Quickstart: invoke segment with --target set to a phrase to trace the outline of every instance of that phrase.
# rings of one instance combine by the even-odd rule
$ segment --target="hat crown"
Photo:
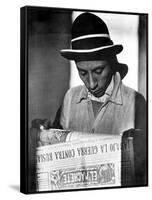
[[[74,22],[72,28],[72,39],[82,36],[86,35],[99,34],[105,34],[109,35],[109,32],[107,27],[104,21],[97,16],[91,13],[84,13],[80,15],[79,15]]]
[[[120,53],[122,51],[123,47],[122,45],[118,44],[117,45],[113,44],[113,42],[110,38],[109,32],[107,26],[104,21],[97,16],[91,13],[86,12],[82,14],[81,14],[77,17],[73,23],[71,32],[72,36],[71,45],[72,49],[65,49],[61,50],[61,55],[66,58],[70,60],[81,61],[100,60],[104,60],[107,59],[107,60],[112,57],[116,57],[116,54]],[[119,66],[119,70],[118,71],[120,72],[122,79],[127,73],[128,69],[126,65],[119,64],[117,60],[117,66]]]

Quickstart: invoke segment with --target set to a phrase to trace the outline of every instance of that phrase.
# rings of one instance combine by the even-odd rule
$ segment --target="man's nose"
[[[95,79],[93,78],[92,74],[89,74],[89,86],[91,90],[95,89],[97,85],[97,83]]]

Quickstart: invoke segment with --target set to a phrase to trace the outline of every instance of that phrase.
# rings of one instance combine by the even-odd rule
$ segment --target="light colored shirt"
[[[139,96],[138,105],[142,104],[142,106],[139,110],[142,108],[144,103],[139,103],[143,101],[141,95],[134,90],[130,88],[123,85],[119,72],[116,72],[113,78],[113,88],[112,93],[101,106],[96,116],[94,114],[91,101],[88,97],[88,93],[85,86],[79,86],[69,89],[66,94],[64,100],[63,105],[61,110],[60,123],[62,125],[63,129],[67,129],[73,131],[77,131],[90,133],[111,134],[122,134],[122,132],[131,128],[135,128],[135,113],[136,108],[135,107],[135,101],[136,95]],[[136,117],[141,116],[140,122],[138,123],[140,127],[141,122],[144,118],[143,114]]]

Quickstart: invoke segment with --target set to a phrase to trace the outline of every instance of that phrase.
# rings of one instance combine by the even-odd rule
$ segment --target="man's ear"
[[[113,75],[118,71],[117,64],[112,62],[110,64],[112,72],[112,76]]]

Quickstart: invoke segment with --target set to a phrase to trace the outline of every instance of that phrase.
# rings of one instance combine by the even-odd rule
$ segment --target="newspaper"
[[[37,191],[48,191],[74,189],[100,187],[108,187],[121,186],[122,182],[122,177],[120,176],[127,174],[123,182],[129,182],[133,181],[134,172],[133,159],[133,152],[132,139],[130,138],[126,139],[122,145],[122,136],[113,136],[94,134],[87,134],[75,132],[71,132],[66,139],[66,142],[38,147],[36,155],[37,171],[36,170],[37,178],[36,183]]]

